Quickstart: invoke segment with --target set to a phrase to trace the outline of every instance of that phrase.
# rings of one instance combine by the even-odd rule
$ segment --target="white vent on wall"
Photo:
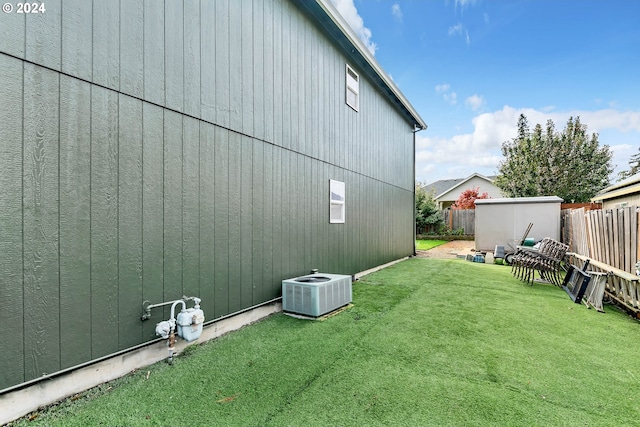
[[[281,281],[282,282],[283,311],[299,314],[311,317],[318,317],[351,303],[352,299],[352,285],[351,276],[345,275],[319,273]]]

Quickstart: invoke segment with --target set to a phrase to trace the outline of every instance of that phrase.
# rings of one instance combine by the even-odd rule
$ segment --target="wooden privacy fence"
[[[475,209],[449,209],[443,211],[443,219],[445,223],[450,230],[455,230],[462,229],[463,233],[461,234],[471,235],[475,234]]]
[[[475,234],[475,210],[472,209],[468,210],[457,210],[449,209],[441,211],[444,227],[448,230],[453,231],[462,229],[462,234],[467,235],[471,235]],[[428,225],[424,228],[416,228],[416,234],[438,233],[440,230],[441,225]]]
[[[635,265],[640,259],[640,234],[638,229],[640,222],[640,209],[634,206],[610,210],[591,210],[587,211],[583,208],[563,210],[561,215],[562,221],[562,233],[563,241],[569,245],[569,252],[581,261],[588,259],[596,261],[591,263],[591,268],[598,271],[607,273],[605,292],[609,297],[638,314],[640,313],[640,287]]]

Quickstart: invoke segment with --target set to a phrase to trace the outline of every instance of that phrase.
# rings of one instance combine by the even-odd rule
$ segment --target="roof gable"
[[[485,176],[478,173],[474,173],[468,177],[460,180],[452,186],[438,194],[435,197],[436,200],[457,189],[461,188],[464,184],[469,182],[474,178],[482,179],[493,185],[493,179]]]

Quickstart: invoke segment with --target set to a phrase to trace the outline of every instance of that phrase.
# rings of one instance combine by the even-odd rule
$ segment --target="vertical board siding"
[[[144,65],[143,74],[144,98],[150,102],[160,105],[164,105],[165,95],[165,26],[164,3],[156,0],[144,0],[143,9],[144,17],[143,30],[144,34],[143,41],[143,59]]]
[[[59,291],[59,230],[58,225],[59,209],[58,200],[59,184],[58,180],[59,164],[58,152],[59,136],[59,74],[49,70],[25,63],[24,80],[24,112],[23,129],[24,141],[23,164],[24,296],[24,311],[28,320],[24,323],[25,343],[25,367],[26,377],[31,378],[60,370]]]
[[[243,0],[241,7],[242,16],[241,37],[240,35],[241,66],[238,72],[241,76],[242,86],[241,101],[242,99],[242,124],[241,129],[244,134],[250,135],[254,134],[254,101],[254,69],[260,69],[262,61],[262,49],[256,49],[256,56],[254,62],[253,15],[253,0]],[[256,9],[261,6],[262,2],[257,2]],[[256,28],[256,33],[259,33]]]
[[[267,183],[265,180],[265,145],[261,142],[247,138],[246,150],[251,150],[251,157],[243,156],[243,161],[247,161],[252,157],[252,169],[248,177],[250,178],[251,198],[252,205],[249,213],[251,216],[251,238],[249,256],[251,259],[251,268],[250,294],[246,295],[249,305],[254,305],[264,301],[262,293],[265,265],[263,261],[267,254],[264,250],[263,245],[265,237],[265,229],[268,223],[270,213],[265,208],[265,196]],[[243,266],[243,272],[245,268],[248,270],[250,266]],[[243,150],[246,148],[243,143]]]
[[[242,212],[242,176],[243,172],[242,163],[242,136],[234,132],[230,132],[228,142],[228,159],[226,166],[228,169],[228,192],[226,196],[226,201],[228,205],[228,266],[229,274],[228,281],[224,285],[228,294],[229,312],[233,312],[239,310],[242,306],[242,264],[245,260],[241,258],[243,217]],[[246,262],[252,262],[248,258]]]
[[[275,2],[273,16],[273,64],[274,68],[273,75],[273,105],[272,114],[274,134],[271,141],[276,145],[282,145],[284,136],[283,121],[283,107],[285,96],[284,91],[282,90],[285,79],[284,69],[283,40],[283,6],[281,2]]]
[[[229,313],[229,303],[228,286],[230,282],[229,277],[229,264],[230,260],[229,251],[230,231],[229,227],[230,211],[230,206],[228,202],[230,173],[229,162],[229,130],[217,127],[214,134],[214,177],[215,181],[214,212],[214,245],[215,251],[214,274],[215,297],[213,319]]]
[[[25,58],[30,61],[58,71],[61,69],[61,45],[62,11],[61,0],[46,1],[46,11],[43,13],[25,15],[26,23],[26,32],[25,37],[26,53]],[[15,10],[11,15],[18,15]]]
[[[120,95],[119,100],[118,201],[118,292],[119,298],[118,307],[119,349],[131,347],[142,341],[142,325],[139,319],[141,310],[142,288],[142,255],[143,229],[142,220],[143,170],[143,127],[142,102],[125,95]]]
[[[92,20],[93,9],[92,2],[85,0],[65,0],[62,16],[62,72],[66,73],[84,80],[91,81],[92,77],[92,65],[93,57],[92,42],[93,38],[92,33]]]
[[[171,109],[180,112],[184,112],[184,27],[183,16],[184,6],[182,1],[168,0],[165,3],[165,81],[166,88],[165,95],[165,105]]]
[[[19,58],[25,58],[25,46],[26,18],[27,14],[10,13],[12,14],[2,14],[5,16],[1,16],[2,25],[0,25],[0,51]]]
[[[251,134],[260,139],[264,139],[265,120],[264,95],[264,65],[266,58],[264,47],[264,43],[265,31],[263,19],[264,15],[264,2],[256,1],[248,1],[243,4],[243,11],[248,10],[248,20],[244,23],[244,27],[251,27],[251,29],[243,30],[243,40],[246,36],[248,51],[254,54],[246,60],[243,56],[243,68],[246,67],[248,71],[246,79],[247,84],[250,88],[253,98],[250,103],[242,104],[244,108],[252,112],[251,121],[244,126],[246,133]]]
[[[140,321],[143,301],[154,304],[187,296],[200,296],[207,320],[213,320],[280,296],[281,280],[308,273],[312,268],[331,273],[352,274],[412,253],[413,244],[412,128],[365,75],[298,7],[286,0],[155,1],[120,2],[53,0],[42,17],[4,16],[0,42],[0,150],[0,273],[0,290],[7,304],[0,317],[14,332],[6,340],[10,368],[0,371],[0,389],[155,339],[154,324],[169,317],[169,308],[151,310],[151,320]],[[329,179],[346,182],[346,224],[329,224]],[[351,65],[360,75],[360,112],[345,104],[345,64]],[[25,312],[30,321],[14,325]]]
[[[271,166],[267,168],[273,175],[272,195],[273,205],[273,212],[272,216],[273,226],[273,233],[272,248],[274,248],[272,266],[273,280],[270,284],[265,282],[265,286],[271,286],[273,287],[283,279],[287,279],[284,275],[283,258],[283,254],[285,247],[283,235],[288,226],[284,221],[283,206],[284,202],[282,161],[283,149],[271,146],[273,158]]]
[[[258,104],[258,108],[262,107],[262,117],[264,121],[264,130],[263,139],[267,141],[273,141],[274,137],[274,117],[273,113],[274,107],[273,103],[274,97],[274,53],[273,2],[255,2],[260,3],[264,6],[262,22],[263,30],[263,54],[264,62],[257,65],[263,67],[263,82],[257,81],[257,83],[263,87],[262,105]]]
[[[217,21],[216,12],[217,2],[201,2],[201,10],[202,24],[200,28],[201,32],[201,48],[200,61],[201,67],[200,71],[201,81],[200,91],[201,99],[201,116],[204,121],[211,123],[216,122],[216,25]]]
[[[213,318],[214,312],[215,290],[215,254],[218,249],[214,246],[215,238],[215,172],[215,126],[201,123],[200,127],[199,164],[199,215],[200,229],[199,242],[200,246],[199,250],[200,296],[202,300],[202,308],[208,318]]]
[[[121,1],[120,4],[120,65],[120,90],[125,93],[139,98],[144,96],[144,19],[143,1]]]
[[[164,245],[163,234],[164,214],[163,201],[164,189],[164,121],[162,108],[147,103],[143,104],[142,119],[143,136],[142,147],[142,279],[142,299],[151,303],[158,303],[164,301]],[[153,310],[151,319],[143,323],[143,339],[148,340],[155,337],[155,323],[165,319],[161,310]]]
[[[247,307],[253,305],[253,266],[258,260],[254,257],[253,246],[253,235],[259,233],[260,227],[253,222],[253,212],[261,207],[261,203],[256,203],[256,199],[253,193],[261,194],[260,189],[253,187],[253,175],[256,164],[256,160],[253,155],[253,147],[251,138],[243,136],[241,139],[240,156],[241,161],[240,168],[240,175],[237,177],[240,182],[240,213],[239,217],[240,249],[239,256],[233,261],[241,265],[239,266],[240,274],[240,280],[238,284],[240,288],[240,307]]]
[[[93,82],[111,89],[119,90],[120,86],[120,14],[119,3],[113,3],[107,1],[93,0]]]
[[[117,333],[119,320],[118,304],[119,300],[118,289],[118,153],[119,146],[118,111],[118,94],[112,91],[94,86],[91,92],[91,235],[91,308],[92,330],[92,357],[99,357],[117,351],[119,338]]]
[[[183,294],[189,296],[199,296],[201,292],[199,271],[200,265],[200,229],[201,225],[200,218],[200,192],[199,188],[200,182],[200,123],[192,118],[185,118],[183,132],[183,201],[182,205],[183,251]]]
[[[236,130],[242,129],[242,120],[243,100],[242,93],[243,89],[242,72],[242,57],[240,53],[242,48],[242,31],[246,29],[247,24],[242,22],[242,5],[235,0],[230,0],[229,17],[229,36],[227,49],[230,53],[229,58],[229,100],[227,105],[229,116],[229,128]]]
[[[281,273],[285,278],[294,277],[290,274],[291,270],[291,247],[290,240],[292,233],[292,228],[291,214],[296,200],[291,194],[291,188],[289,159],[291,155],[291,151],[283,149],[277,150],[280,155],[280,178],[279,187],[276,195],[278,202],[277,211],[279,211],[281,219],[280,228],[281,233],[278,235],[279,243],[281,258]]]
[[[274,208],[274,179],[275,173],[274,146],[254,143],[254,149],[257,153],[254,154],[254,158],[258,157],[262,154],[263,161],[261,165],[263,169],[254,174],[258,176],[262,175],[261,182],[263,183],[262,202],[262,215],[254,214],[259,227],[262,220],[262,239],[254,238],[254,251],[261,252],[262,265],[254,275],[257,278],[253,281],[258,290],[254,296],[254,304],[274,298],[278,295],[273,288],[273,284],[279,282],[274,277],[274,264],[275,260],[274,255],[274,231],[275,227]],[[254,175],[254,183],[256,179]]]
[[[4,369],[0,369],[0,390],[6,386],[19,383],[24,381],[24,325],[15,319],[23,318],[23,291],[24,287],[22,262],[23,258],[23,133],[22,123],[23,103],[23,62],[0,53],[0,100],[0,113],[3,123],[0,127],[0,199],[0,290],[2,296],[3,308],[0,312],[0,324],[11,330],[10,334],[3,334],[4,359]]]
[[[201,23],[201,9],[200,1],[196,0],[189,0],[184,2],[184,98],[184,109],[185,113],[196,117],[201,117],[201,63],[200,59],[201,55],[201,33],[200,29]]]
[[[300,41],[298,32],[298,18],[292,13],[290,15],[288,40],[290,43],[288,55],[289,60],[288,69],[288,86],[286,82],[285,85],[289,93],[289,111],[287,112],[289,116],[288,126],[290,131],[289,136],[289,147],[292,151],[296,151],[300,150],[300,141],[298,129],[300,108],[298,104],[299,90],[298,85],[298,81],[300,77],[300,71],[298,65],[299,56],[298,47]],[[292,12],[293,5],[288,11]]]
[[[91,279],[91,248],[90,244],[91,230],[90,216],[91,202],[91,140],[86,136],[91,135],[91,123],[90,116],[87,112],[91,111],[91,84],[66,76],[60,76],[60,83],[60,237],[60,300],[61,356],[61,367],[65,368],[77,365],[91,359],[91,321],[78,321],[79,317],[85,319],[91,319],[91,297],[89,284]]]
[[[164,284],[164,302],[181,298],[183,294],[183,165],[183,116],[177,113],[165,110],[164,119],[164,191],[163,195],[164,201]]]
[[[228,129],[230,121],[230,62],[231,50],[229,49],[230,39],[230,34],[229,0],[216,0],[215,5],[215,34],[214,38],[215,42],[215,104],[212,106],[215,111],[215,123]],[[237,74],[237,69],[233,70]]]
[[[275,141],[275,143],[289,149],[292,145],[291,121],[292,123],[291,108],[291,103],[292,95],[290,91],[291,83],[293,76],[291,66],[291,6],[287,1],[282,7],[282,16],[281,20],[282,40],[281,56],[282,64],[281,72],[282,72],[281,90],[278,92],[282,94],[282,123],[280,124],[282,128],[282,138],[281,142]]]

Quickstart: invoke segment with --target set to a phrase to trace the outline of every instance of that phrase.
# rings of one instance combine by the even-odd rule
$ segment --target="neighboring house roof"
[[[432,192],[434,196],[442,193],[451,188],[459,183],[465,179],[463,178],[457,178],[455,179],[447,179],[436,181],[432,183],[425,186],[425,190]]]
[[[302,9],[311,14],[320,25],[359,67],[380,90],[383,95],[390,100],[408,121],[412,123],[417,130],[427,129],[427,125],[392,80],[384,71],[380,65],[349,25],[330,2],[329,0],[291,0]]]
[[[448,193],[457,189],[461,188],[464,184],[477,177],[478,178],[486,180],[488,183],[493,184],[493,177],[487,177],[478,173],[474,173],[466,178],[446,180],[442,180],[432,184],[426,187],[432,186],[436,189],[435,194],[436,194],[435,199],[437,200]],[[441,191],[437,191],[439,187]],[[450,185],[447,188],[446,185]]]
[[[592,202],[596,202],[624,196],[631,194],[640,193],[640,173],[633,175],[628,178],[606,188],[600,191],[596,196],[591,199]]]

